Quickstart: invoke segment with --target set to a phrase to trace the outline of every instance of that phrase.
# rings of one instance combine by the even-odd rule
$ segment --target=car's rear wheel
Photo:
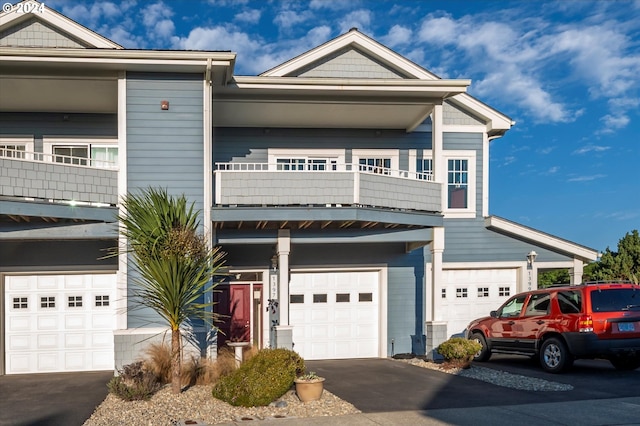
[[[565,344],[561,339],[555,337],[551,337],[545,340],[544,340],[540,348],[540,364],[545,371],[552,373],[559,373],[570,367],[573,363],[573,357],[568,350]]]
[[[477,342],[481,344],[482,348],[474,356],[473,360],[481,362],[488,361],[491,356],[491,351],[489,348],[485,338],[482,334],[478,332],[471,333],[470,339]]]
[[[640,356],[620,356],[618,357],[612,358],[609,360],[614,367],[618,370],[628,371],[637,369],[640,365]]]

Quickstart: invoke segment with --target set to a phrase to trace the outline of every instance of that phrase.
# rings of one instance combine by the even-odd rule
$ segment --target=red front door
[[[261,298],[261,292],[262,286],[259,284],[253,284],[253,296],[251,292],[252,285],[245,283],[243,284],[231,284],[219,287],[219,292],[215,293],[215,297],[217,305],[216,310],[222,317],[222,322],[218,324],[220,331],[218,334],[218,346],[222,348],[226,341],[242,342],[250,342],[257,347],[261,347],[261,323],[262,319]],[[251,311],[252,305],[254,310],[254,322],[252,328],[251,317]],[[253,341],[251,341],[252,335],[253,328]]]

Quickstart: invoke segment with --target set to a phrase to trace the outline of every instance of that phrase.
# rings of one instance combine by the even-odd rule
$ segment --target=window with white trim
[[[487,287],[478,287],[477,289],[478,293],[477,296],[478,298],[482,298],[489,297],[489,288]]]
[[[475,217],[476,201],[476,152],[471,150],[448,150],[444,152],[444,158],[447,172],[446,177],[446,201],[444,205],[445,211],[445,217],[461,217],[468,218]]]
[[[28,309],[28,297],[14,297],[13,300],[13,309]]]
[[[44,150],[45,154],[51,154],[54,162],[58,163],[99,167],[108,168],[116,168],[118,165],[118,147],[117,140],[96,138],[92,139],[88,138],[56,138],[44,137],[43,142]]]
[[[499,296],[502,297],[510,296],[510,288],[508,287],[499,287]]]
[[[468,289],[466,288],[456,288],[456,298],[467,298],[468,296]]]
[[[337,159],[317,158],[277,158],[276,160],[277,170],[292,171],[325,171],[330,170],[335,171],[337,168]]]
[[[31,154],[27,154],[33,151],[33,137],[0,137],[0,157],[26,159],[31,159]]]
[[[434,180],[433,175],[433,159],[429,158],[416,159],[416,167],[417,179],[422,180],[427,180],[432,181]]]
[[[447,172],[448,204],[448,208],[453,209],[466,209],[469,205],[468,195],[469,189],[469,172],[468,159],[447,159]]]
[[[379,174],[390,175],[391,173],[391,158],[359,158],[359,170],[366,172]]]

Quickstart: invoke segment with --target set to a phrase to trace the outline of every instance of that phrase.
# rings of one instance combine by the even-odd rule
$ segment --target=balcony
[[[59,202],[80,205],[112,206],[117,204],[117,180],[118,172],[114,164],[103,161],[97,161],[86,158],[73,157],[5,149],[0,150],[0,196],[35,201]]]
[[[442,184],[431,181],[431,175],[427,174],[353,164],[333,165],[332,170],[283,170],[282,164],[253,163],[216,163],[214,172],[215,190],[215,205],[220,206],[361,206],[395,210],[436,213],[441,211]]]

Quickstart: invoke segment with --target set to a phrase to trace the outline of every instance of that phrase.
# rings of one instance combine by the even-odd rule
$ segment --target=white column
[[[431,303],[432,321],[438,321],[442,320],[442,313],[438,306],[438,301],[441,299],[437,289],[442,288],[442,265],[443,253],[445,246],[445,234],[444,227],[433,227],[433,239],[431,243],[431,255],[432,259],[431,266]]]
[[[577,259],[573,259],[574,267],[569,271],[570,275],[570,285],[576,285],[582,283],[583,280],[584,264],[581,260]]]
[[[435,105],[432,114],[432,163],[434,178],[435,182],[442,183],[441,211],[445,210],[447,206],[446,177],[446,166],[443,154],[443,105]]]
[[[121,202],[121,198],[127,194],[128,187],[127,184],[127,128],[126,87],[127,83],[126,76],[126,72],[120,72],[118,78],[118,99],[117,103],[118,107],[117,115],[118,135],[118,149],[119,153],[118,158],[118,206],[120,214],[124,213]],[[125,250],[122,250],[118,257],[118,264],[116,298],[116,329],[120,330],[127,329],[128,325],[127,289],[128,287],[128,256]],[[118,235],[118,246],[122,248],[126,247],[127,241],[123,236]]]
[[[280,317],[279,324],[282,326],[289,326],[289,260],[290,248],[290,231],[287,229],[282,229],[278,231],[277,250],[278,257],[279,287],[279,301]]]

